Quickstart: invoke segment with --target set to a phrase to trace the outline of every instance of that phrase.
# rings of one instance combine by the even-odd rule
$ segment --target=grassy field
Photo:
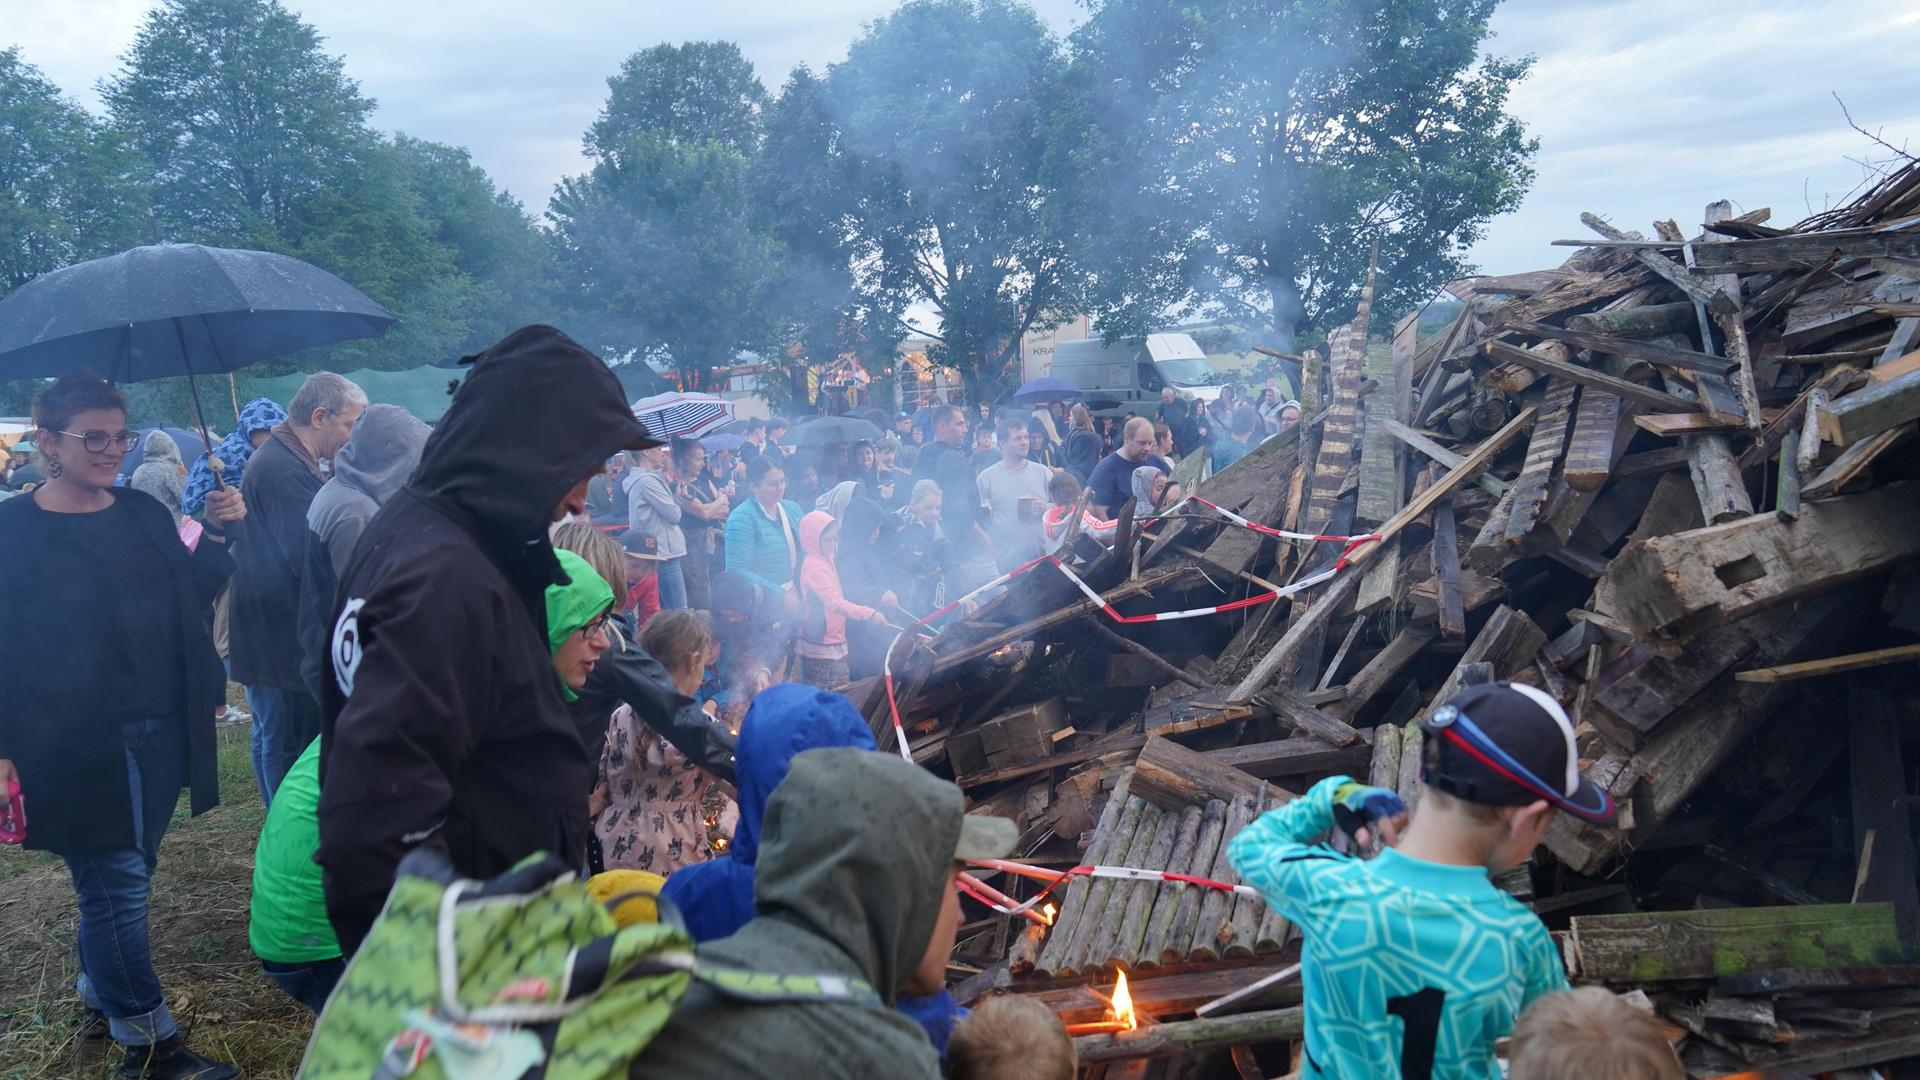
[[[151,934],[156,965],[173,1013],[192,1046],[204,1054],[237,1062],[253,1080],[294,1075],[310,1029],[310,1016],[260,973],[247,944],[247,912],[253,851],[264,813],[249,765],[249,728],[243,724],[218,729],[222,807],[189,821],[184,800],[164,842],[153,889]],[[0,1079],[110,1077],[120,1056],[110,1042],[81,1042],[75,1035],[82,1010],[72,990],[77,968],[74,947],[75,913],[69,876],[57,858],[0,847]]]

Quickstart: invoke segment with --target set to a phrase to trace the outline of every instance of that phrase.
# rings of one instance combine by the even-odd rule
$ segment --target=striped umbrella
[[[734,403],[714,395],[680,392],[668,392],[641,399],[633,403],[632,411],[654,438],[665,440],[680,437],[699,437],[730,421],[734,415]]]

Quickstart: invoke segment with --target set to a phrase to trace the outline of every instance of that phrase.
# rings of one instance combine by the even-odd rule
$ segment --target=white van
[[[1183,398],[1212,402],[1221,393],[1220,374],[1194,339],[1185,333],[1149,334],[1144,342],[1117,342],[1109,346],[1098,339],[1058,343],[1053,354],[1050,374],[1079,386],[1084,400],[1097,415],[1153,414],[1158,406],[1163,388],[1170,386]]]

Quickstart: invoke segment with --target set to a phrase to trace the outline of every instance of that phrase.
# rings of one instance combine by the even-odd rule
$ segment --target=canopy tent
[[[425,422],[436,423],[445,413],[451,401],[449,383],[464,379],[465,368],[422,366],[411,369],[392,371],[364,369],[340,373],[364,389],[370,402],[400,405]],[[242,379],[240,389],[242,401],[264,395],[284,407],[307,377],[305,372],[269,378]],[[209,402],[210,420],[225,412]],[[214,425],[229,428],[230,422]]]

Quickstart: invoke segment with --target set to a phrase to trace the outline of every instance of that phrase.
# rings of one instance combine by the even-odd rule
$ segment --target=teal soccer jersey
[[[1519,1014],[1535,998],[1567,986],[1558,954],[1545,927],[1531,911],[1494,887],[1483,868],[1442,865],[1406,857],[1389,848],[1370,861],[1341,854],[1313,841],[1333,827],[1333,790],[1350,779],[1336,776],[1316,784],[1306,795],[1258,818],[1230,842],[1229,859],[1237,873],[1302,930],[1305,1031],[1304,1075],[1370,1080],[1383,1077],[1498,1078],[1494,1042],[1510,1033]]]

